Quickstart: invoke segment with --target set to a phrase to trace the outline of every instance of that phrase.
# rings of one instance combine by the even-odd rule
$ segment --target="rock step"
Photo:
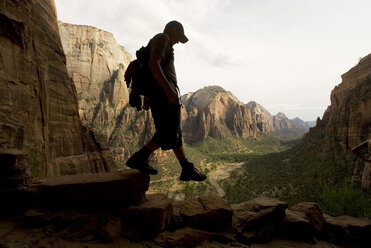
[[[129,170],[100,173],[79,174],[38,179],[34,179],[30,184],[27,190],[30,194],[34,206],[40,206],[44,207],[49,206],[68,206],[77,207],[82,206],[87,207],[103,207],[128,206],[140,203],[145,199],[145,193],[149,187],[149,175],[140,173],[136,170],[127,169]]]

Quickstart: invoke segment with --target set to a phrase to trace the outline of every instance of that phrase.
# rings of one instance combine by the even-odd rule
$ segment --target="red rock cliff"
[[[94,135],[83,127],[79,118],[76,91],[73,83],[67,74],[66,61],[59,34],[55,4],[53,0],[35,1],[2,0],[0,4],[0,82],[0,107],[0,146],[4,149],[15,148],[26,151],[33,171],[38,175],[72,174],[82,172],[108,171],[113,166],[108,150],[98,144],[94,139]]]

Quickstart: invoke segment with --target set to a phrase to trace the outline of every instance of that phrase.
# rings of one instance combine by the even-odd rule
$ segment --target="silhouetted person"
[[[156,132],[150,142],[141,149],[132,155],[126,163],[127,166],[134,169],[138,169],[141,173],[158,174],[157,170],[148,164],[148,159],[151,153],[161,147],[162,151],[172,149],[176,156],[182,168],[182,171],[179,179],[183,181],[202,181],[206,179],[206,175],[201,173],[187,160],[183,149],[182,136],[180,125],[180,116],[181,106],[179,96],[179,92],[174,64],[174,53],[173,46],[179,42],[186,43],[189,39],[185,36],[182,24],[176,21],[171,21],[165,27],[164,31],[154,36],[149,43],[150,56],[149,57],[149,67],[157,84],[156,84],[148,97],[145,101],[150,106],[155,125]]]
[[[370,155],[371,149],[371,139],[369,139],[357,145],[356,147],[352,148],[352,152],[358,157],[367,162],[371,163],[371,153]],[[364,150],[365,150],[368,149],[367,156],[366,156],[361,152]]]
[[[371,139],[370,139],[361,143],[352,149],[352,152],[358,157],[365,161],[365,165],[362,173],[362,177],[361,181],[363,187],[371,187]]]

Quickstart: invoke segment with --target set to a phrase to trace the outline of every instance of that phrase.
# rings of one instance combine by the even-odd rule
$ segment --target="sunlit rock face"
[[[344,160],[344,155],[346,151],[350,151],[354,146],[367,139],[371,139],[371,55],[368,55],[359,61],[357,65],[342,75],[342,83],[335,87],[331,93],[331,104],[326,111],[322,119],[317,121],[316,127],[312,128],[309,133],[305,136],[303,144],[307,144],[314,143],[314,136],[319,142],[315,146],[323,157],[331,155],[335,159]],[[365,186],[371,184],[367,179],[361,183]],[[359,170],[363,173],[370,173],[370,169]],[[360,175],[361,178],[370,178],[370,175]]]
[[[220,138],[224,138],[230,135],[243,138],[250,137],[257,137],[262,134],[277,130],[297,128],[293,122],[292,122],[282,113],[272,116],[267,110],[257,103],[252,101],[246,104],[242,103],[231,93],[218,86],[208,86],[193,93],[189,93],[182,96],[182,101],[185,107],[186,112],[183,116],[183,134],[186,141],[199,141],[206,137]]]
[[[256,114],[256,119],[258,127],[261,131],[261,132],[266,133],[274,130],[274,126],[273,117],[269,112],[269,111],[259,104],[253,101],[251,101],[247,103],[246,106]]]
[[[0,145],[2,149],[17,149],[23,151],[28,155],[28,159],[33,175],[52,175],[70,173],[103,171],[109,170],[111,166],[100,152],[95,143],[91,143],[91,138],[79,119],[76,89],[67,72],[66,60],[60,38],[54,1],[17,1],[5,0],[0,2],[0,17],[1,21],[0,36],[0,107]]]
[[[358,61],[360,62],[357,65],[344,74],[342,76],[342,83],[335,87],[331,93],[331,105],[329,111],[328,135],[330,139],[338,139],[342,147],[346,149],[352,148],[366,138],[371,138],[371,129],[370,125],[371,121],[371,54]]]
[[[247,137],[257,137],[261,131],[257,127],[255,115],[250,109],[229,92],[218,86],[209,86],[197,91],[197,92],[183,96],[182,101],[187,112],[186,118],[183,122],[183,135],[186,141],[199,141],[206,137],[223,138],[227,137],[229,135],[246,138]]]
[[[67,67],[69,76],[73,79],[76,87],[79,106],[79,113],[84,124],[92,128],[101,135],[102,139],[109,144],[116,160],[124,160],[135,151],[135,147],[139,147],[149,140],[153,132],[154,128],[152,120],[150,116],[150,111],[142,111],[138,112],[128,105],[129,99],[129,91],[124,80],[124,74],[128,65],[133,58],[124,47],[119,44],[111,33],[94,27],[70,24],[59,22],[59,27],[63,46],[67,59]]]

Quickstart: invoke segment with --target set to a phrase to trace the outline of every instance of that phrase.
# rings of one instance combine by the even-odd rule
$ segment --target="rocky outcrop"
[[[0,149],[0,159],[1,163],[0,170],[0,190],[14,190],[21,189],[25,186],[30,182],[30,170],[29,165],[26,160],[27,156],[24,152],[14,149]]]
[[[64,174],[68,169],[68,173],[76,173],[80,171],[93,172],[110,170],[113,165],[109,163],[109,153],[103,154],[87,134],[79,119],[76,90],[67,73],[65,57],[60,39],[57,21],[57,16],[54,1],[14,1],[6,0],[0,2],[0,18],[1,22],[0,35],[0,103],[1,107],[0,116],[0,147],[4,149],[18,149],[28,154],[28,159],[33,175],[53,175]]]
[[[129,99],[129,92],[124,77],[125,71],[132,58],[123,46],[119,45],[112,34],[103,30],[90,26],[76,25],[59,22],[59,28],[63,46],[67,60],[67,69],[69,75],[75,83],[79,105],[79,112],[82,122],[86,125],[93,128],[96,132],[100,134],[103,140],[108,143],[113,153],[116,160],[125,160],[130,154],[134,152],[134,147],[142,145],[149,140],[153,132],[154,127],[150,116],[150,112],[146,111],[138,112],[128,105]]]
[[[75,25],[59,22],[59,27],[62,43],[67,60],[67,67],[68,73],[74,82],[77,90],[79,106],[79,113],[84,124],[89,124],[93,126],[106,125],[117,117],[120,111],[128,102],[128,92],[124,78],[124,73],[128,65],[132,59],[129,53],[121,46],[116,41],[111,33],[93,27],[87,26]],[[105,130],[109,137],[112,132],[113,125],[110,130]]]
[[[218,86],[208,86],[194,93],[182,97],[182,101],[187,112],[187,116],[183,123],[183,135],[185,140],[190,142],[199,141],[206,137],[220,138],[224,138],[230,135],[244,138],[249,137],[257,137],[260,133],[257,124],[255,114],[234,96],[229,92]]]
[[[269,112],[269,111],[259,104],[253,101],[251,101],[246,104],[246,106],[255,114],[256,118],[257,125],[261,133],[268,133],[272,131],[278,130],[293,129],[298,128],[303,130],[306,131],[309,129],[304,127],[304,129],[300,124],[302,123],[297,123],[300,125],[296,125],[298,119],[302,122],[299,118],[297,118],[293,120],[289,120],[286,116],[286,115],[280,112],[276,115],[272,116]]]
[[[319,156],[323,158],[330,158],[333,160],[346,161],[348,166],[360,163],[354,161],[354,157],[349,151],[355,146],[365,140],[371,138],[371,54],[362,59],[358,64],[346,73],[342,75],[342,83],[335,87],[331,94],[331,104],[326,111],[321,119],[317,119],[317,125],[311,129],[309,133],[304,138],[302,144],[303,148],[318,151]],[[363,185],[368,185],[364,181]]]
[[[311,123],[312,126],[308,126],[311,124],[309,122],[306,122],[297,117],[295,118],[290,120],[291,122],[295,124],[296,127],[306,132],[310,130],[308,129],[313,126],[313,123],[312,125]]]
[[[273,127],[275,130],[279,130],[288,129],[296,128],[296,126],[293,122],[288,119],[284,113],[280,112],[273,116]]]
[[[45,180],[31,184],[31,192],[44,195],[49,198],[52,193],[56,200],[66,196],[65,192],[71,192],[73,196],[82,196],[86,198],[71,202],[73,197],[67,197],[68,208],[48,202],[39,205],[41,198],[36,198],[25,212],[16,218],[23,226],[17,224],[12,221],[5,222],[1,219],[1,227],[0,246],[6,247],[16,240],[18,246],[30,246],[57,247],[73,244],[77,246],[91,246],[98,241],[108,247],[127,247],[128,244],[149,247],[333,247],[337,247],[334,243],[348,247],[368,247],[370,240],[371,220],[363,218],[359,219],[348,216],[333,217],[322,214],[317,204],[309,202],[300,203],[287,210],[287,203],[271,198],[259,198],[231,206],[218,196],[208,195],[180,202],[173,202],[164,195],[159,194],[138,198],[136,202],[126,200],[131,199],[134,191],[142,194],[148,189],[149,177],[132,170],[128,170],[121,172],[97,174],[96,179],[90,175],[79,175],[59,177],[57,181]],[[82,204],[86,201],[93,200],[101,204]],[[77,183],[77,178],[81,179],[81,185]],[[112,188],[119,189],[112,192]]]
[[[273,119],[273,117],[268,110],[267,111],[264,107],[257,103],[253,101],[251,101],[246,104],[246,105],[251,111],[255,113],[257,124],[257,125],[259,129],[262,133],[267,133],[274,130]]]
[[[36,206],[41,207],[49,206],[68,207],[72,206],[77,207],[87,207],[107,206],[114,204],[124,206],[129,206],[143,201],[145,193],[148,189],[149,185],[149,174],[141,174],[134,170],[125,170],[120,172],[116,171],[115,172],[80,174],[54,177],[50,178],[38,178],[33,180],[30,184],[27,189]]]

